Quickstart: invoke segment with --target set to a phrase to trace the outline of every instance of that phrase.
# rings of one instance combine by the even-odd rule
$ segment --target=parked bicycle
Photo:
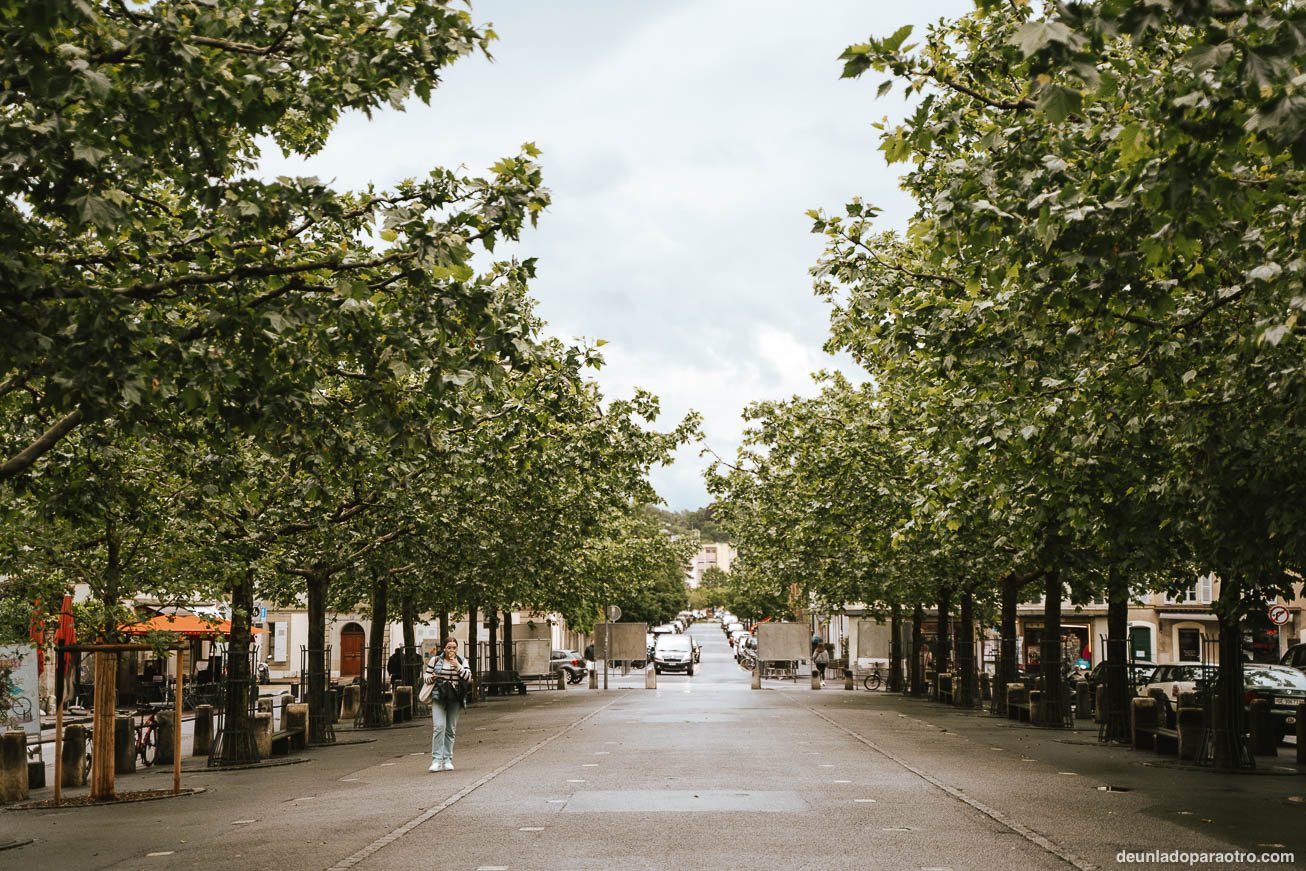
[[[153,707],[139,709],[136,714],[142,718],[135,730],[135,751],[144,767],[152,767],[157,755],[158,735],[157,712]]]
[[[873,671],[866,676],[863,680],[863,685],[866,690],[871,691],[877,690],[881,688],[883,682],[878,665]]]

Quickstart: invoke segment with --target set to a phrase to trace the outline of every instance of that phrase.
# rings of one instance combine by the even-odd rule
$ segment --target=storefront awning
[[[1216,615],[1206,612],[1162,612],[1157,616],[1161,619],[1181,621],[1190,621],[1213,622],[1217,621]]]
[[[119,626],[119,630],[125,633],[141,635],[154,631],[173,632],[187,637],[200,638],[209,638],[219,635],[230,636],[232,626],[230,620],[214,620],[188,614],[162,614],[140,623]],[[250,629],[253,634],[266,633],[266,629],[254,627]]]

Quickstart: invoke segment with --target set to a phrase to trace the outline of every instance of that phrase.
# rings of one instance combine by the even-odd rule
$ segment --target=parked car
[[[741,628],[730,631],[728,635],[729,644],[733,647],[737,647],[739,640],[748,637],[753,637],[745,630]]]
[[[1280,664],[1296,668],[1306,674],[1306,643],[1299,643],[1289,647],[1280,660]]]
[[[691,639],[684,635],[676,634],[659,635],[654,646],[653,661],[656,673],[660,674],[665,671],[683,671],[691,677],[694,673],[694,660]]]
[[[1249,706],[1253,700],[1262,699],[1269,701],[1276,724],[1279,742],[1296,729],[1296,707],[1306,701],[1306,675],[1292,666],[1277,664],[1244,663],[1244,703]]]
[[[1199,689],[1198,683],[1208,684],[1215,674],[1215,667],[1192,662],[1161,665],[1157,666],[1145,685],[1147,691],[1157,688],[1161,689],[1172,702],[1177,701],[1179,694],[1183,692],[1193,692]]]
[[[1128,677],[1130,686],[1137,687],[1148,684],[1157,667],[1154,663],[1142,661],[1134,661],[1126,664],[1126,673]],[[1084,678],[1090,689],[1090,693],[1096,693],[1096,688],[1105,682],[1108,664],[1105,659],[1096,665]]]
[[[745,637],[737,646],[735,654],[736,661],[742,666],[751,670],[755,666],[757,650],[757,637],[750,635]]]
[[[574,684],[580,683],[585,677],[587,671],[584,659],[581,654],[573,650],[551,650],[550,674],[555,674],[560,669],[566,672],[568,682]]]

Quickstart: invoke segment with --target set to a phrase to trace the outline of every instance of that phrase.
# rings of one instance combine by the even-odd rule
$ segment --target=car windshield
[[[1306,675],[1292,669],[1272,669],[1263,667],[1245,666],[1244,671],[1244,682],[1246,686],[1293,689],[1306,689]]]
[[[1201,666],[1176,666],[1165,676],[1165,680],[1172,681],[1195,681],[1204,679],[1204,668]]]
[[[663,636],[658,639],[656,650],[660,651],[669,651],[688,652],[690,648],[689,638],[680,634],[679,636]]]

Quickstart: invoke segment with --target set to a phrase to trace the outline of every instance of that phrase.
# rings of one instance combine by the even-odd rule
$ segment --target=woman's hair
[[[459,644],[458,640],[453,637],[446,637],[442,643],[442,649],[450,643]]]

